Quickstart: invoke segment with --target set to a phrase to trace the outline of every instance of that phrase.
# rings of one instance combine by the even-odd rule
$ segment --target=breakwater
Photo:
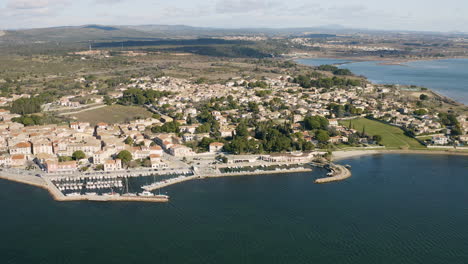
[[[351,171],[344,166],[331,163],[329,166],[329,172],[327,175],[331,176],[329,177],[322,178],[314,180],[316,181],[314,182],[318,184],[340,181],[347,179],[351,177]]]

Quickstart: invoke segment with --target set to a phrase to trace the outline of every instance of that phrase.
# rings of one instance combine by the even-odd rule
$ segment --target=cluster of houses
[[[146,126],[152,125],[153,119],[148,120],[139,120],[128,124],[110,125],[101,122],[94,127],[85,122],[74,122],[66,126],[53,125],[33,126],[25,127],[21,124],[6,120],[0,121],[0,166],[11,167],[24,167],[34,163],[38,164],[48,172],[72,172],[77,170],[82,163],[96,165],[102,165],[105,171],[122,170],[122,164],[120,160],[115,158],[118,153],[123,150],[129,151],[134,159],[149,159],[152,168],[162,168],[167,166],[163,159],[163,149],[142,133]],[[70,158],[76,151],[81,151],[86,155],[86,159],[82,161],[78,160],[64,161],[63,157]],[[137,145],[128,145],[123,142],[130,136]]]
[[[24,167],[34,162],[48,172],[73,172],[85,166],[101,167],[106,171],[122,170],[122,161],[116,158],[118,153],[124,150],[130,151],[134,160],[148,160],[153,169],[168,167],[168,161],[162,158],[164,152],[178,158],[196,155],[193,149],[187,146],[188,142],[198,141],[210,137],[210,133],[200,133],[196,130],[201,124],[189,120],[200,114],[199,104],[215,99],[221,110],[215,110],[210,113],[219,124],[220,137],[226,138],[234,135],[237,127],[236,119],[254,117],[260,121],[273,120],[278,122],[291,121],[293,131],[303,133],[304,139],[316,142],[314,136],[303,130],[300,124],[307,115],[317,115],[329,118],[329,124],[336,132],[328,141],[334,144],[347,143],[350,137],[359,133],[350,127],[340,126],[337,120],[343,118],[329,109],[330,104],[351,106],[359,111],[353,115],[370,115],[387,121],[397,126],[413,130],[417,134],[437,134],[432,141],[434,145],[446,145],[451,143],[451,138],[439,132],[443,129],[436,115],[414,116],[414,107],[411,103],[398,99],[399,90],[380,87],[368,84],[364,87],[349,87],[345,89],[299,89],[298,84],[292,83],[290,75],[261,80],[267,84],[267,88],[249,88],[246,83],[258,80],[233,79],[224,84],[197,84],[187,80],[167,77],[155,78],[148,77],[132,79],[130,84],[122,85],[109,96],[117,98],[128,88],[148,89],[173,92],[160,99],[151,107],[161,114],[161,118],[140,119],[124,124],[113,124],[99,123],[95,126],[85,122],[73,122],[66,126],[53,125],[33,126],[25,127],[21,124],[12,122],[11,119],[18,116],[0,108],[0,166]],[[150,133],[148,127],[174,121],[179,123],[180,133]],[[458,141],[467,142],[468,123],[465,116],[458,116],[459,120],[465,135],[459,136]],[[64,157],[71,157],[76,151],[82,151],[86,156],[85,160],[64,161]],[[222,151],[224,144],[220,142],[212,142],[209,146],[209,152],[218,153]],[[73,97],[62,97],[59,104],[63,106],[73,106],[70,101]],[[254,113],[248,109],[252,101],[259,108]],[[368,138],[361,137],[358,143],[373,144]],[[276,159],[279,157],[269,156],[268,159]],[[386,93],[392,96],[378,96]],[[131,144],[124,143],[130,138]],[[235,107],[230,106],[235,101]]]
[[[308,115],[318,115],[333,119],[329,125],[336,127],[341,134],[330,139],[330,143],[346,143],[348,136],[357,131],[337,125],[335,118],[342,118],[329,109],[330,104],[349,105],[359,112],[353,116],[363,116],[370,115],[375,118],[384,120],[396,126],[413,131],[415,135],[439,134],[444,128],[441,124],[436,113],[418,116],[413,113],[416,109],[414,103],[404,98],[399,90],[367,84],[363,87],[348,87],[344,89],[333,89],[325,91],[321,89],[298,89],[299,85],[291,82],[291,76],[280,76],[276,78],[267,78],[263,80],[271,93],[263,94],[256,93],[263,88],[249,88],[244,84],[257,81],[239,78],[229,81],[225,84],[195,84],[187,80],[167,77],[153,79],[148,77],[132,79],[131,87],[175,92],[174,94],[160,99],[154,106],[162,112],[180,116],[182,123],[190,117],[194,117],[199,113],[196,107],[200,102],[204,102],[214,98],[224,98],[224,101],[218,102],[222,107],[229,104],[227,97],[231,96],[233,101],[239,104],[239,108],[220,111],[212,111],[211,113],[220,124],[220,131],[223,137],[231,135],[235,128],[232,121],[241,118],[250,118],[254,117],[253,113],[241,109],[246,109],[249,103],[254,102],[259,106],[255,118],[259,121],[275,120],[280,121],[292,119],[296,126]],[[465,134],[468,132],[467,116],[458,116],[459,121]],[[182,131],[191,133],[183,136],[184,141],[198,140],[192,131]],[[289,106],[286,108],[265,106],[264,102],[272,102]],[[458,140],[467,143],[465,135],[461,135]],[[192,125],[186,129],[196,129],[196,125]],[[361,141],[367,141],[363,137]]]

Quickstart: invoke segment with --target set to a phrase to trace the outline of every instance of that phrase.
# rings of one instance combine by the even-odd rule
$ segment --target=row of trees
[[[250,120],[252,128],[250,130],[246,120],[241,121],[236,129],[236,134],[230,142],[225,145],[224,150],[228,152],[236,154],[247,153],[268,153],[300,150],[305,151],[312,150],[315,146],[310,141],[306,141],[301,133],[293,133],[293,132],[289,123],[279,124],[269,121],[256,123],[254,120]]]
[[[142,105],[150,103],[154,103],[157,99],[173,94],[171,92],[163,91],[148,90],[144,90],[136,88],[132,88],[125,91],[124,92],[122,98],[119,99],[118,103],[122,104],[123,105]]]
[[[42,117],[37,115],[28,115],[19,117],[15,118],[12,118],[12,121],[15,122],[20,123],[26,126],[41,125],[45,124],[44,123],[44,121]]]
[[[322,77],[314,79],[313,80],[310,76],[302,75],[298,75],[293,81],[293,82],[298,83],[301,87],[306,88],[316,87],[319,88],[326,88],[328,89],[334,87],[340,87],[357,86],[361,85],[361,81],[358,79],[341,78],[336,76],[331,77]]]
[[[351,71],[348,69],[341,69],[335,66],[331,65],[321,65],[316,69],[323,71],[327,71],[331,72],[335,75],[353,75]]]
[[[21,98],[14,101],[13,102],[10,111],[17,114],[24,115],[30,114],[37,113],[41,112],[41,105],[43,104],[43,100],[40,100],[42,99],[35,97],[31,97],[33,98]]]

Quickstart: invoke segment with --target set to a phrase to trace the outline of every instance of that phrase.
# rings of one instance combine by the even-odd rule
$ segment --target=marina
[[[156,202],[168,202],[170,197],[166,194],[161,194],[161,189],[184,182],[199,179],[221,177],[287,173],[310,172],[315,167],[323,167],[323,164],[309,163],[304,164],[255,162],[251,163],[224,164],[215,166],[185,168],[177,169],[134,171],[130,170],[107,173],[78,173],[66,175],[60,175],[36,174],[25,172],[20,176],[18,171],[9,173],[3,173],[2,177],[8,179],[16,178],[20,181],[47,189],[55,200],[60,201],[133,201]],[[348,169],[339,165],[329,166],[331,172],[325,179],[315,179],[315,183],[331,182],[349,178],[351,174]],[[159,194],[152,193],[159,189]]]
[[[313,183],[320,184],[346,180],[351,177],[351,165],[343,165],[332,163],[323,163],[311,162],[298,164],[293,162],[262,162],[258,161],[230,164],[219,164],[215,166],[207,166],[175,169],[147,170],[127,170],[108,173],[97,172],[91,173],[80,173],[61,175],[36,174],[35,172],[16,169],[0,169],[0,178],[42,188],[48,190],[56,201],[126,201],[149,202],[168,202],[170,198],[167,194],[161,195],[152,192],[177,184],[194,180],[200,180],[209,178],[257,175],[267,175],[310,172],[315,168],[322,168],[328,171],[322,177],[313,179]],[[344,157],[349,158],[354,156],[358,157],[364,155],[374,155],[382,153],[393,154],[413,154],[448,155],[467,156],[464,152],[418,151],[385,151],[365,150],[359,151],[337,152],[334,156],[334,160],[340,160]]]

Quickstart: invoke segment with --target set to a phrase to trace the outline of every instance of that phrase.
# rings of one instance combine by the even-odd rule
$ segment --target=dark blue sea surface
[[[171,201],[165,204],[141,203],[56,202],[42,189],[0,180],[0,263],[28,264],[35,263],[59,264],[132,263],[269,263],[293,263],[368,264],[423,263],[427,264],[454,263],[468,263],[468,157],[390,154],[369,156],[350,159],[340,162],[352,166],[353,177],[343,182],[319,185],[313,183],[314,179],[324,176],[326,172],[318,169],[311,173],[232,177],[190,181],[164,189],[171,195]]]
[[[451,59],[424,61],[417,61],[404,63],[400,65],[390,65],[382,64],[382,62],[376,61],[354,62],[347,60],[320,58],[314,59],[301,59],[296,61],[299,63],[314,66],[325,64],[340,64],[339,68],[346,68],[358,75],[362,75],[368,78],[372,82],[380,84],[390,84],[413,85],[423,86],[431,89],[464,104],[468,104],[468,59]]]

